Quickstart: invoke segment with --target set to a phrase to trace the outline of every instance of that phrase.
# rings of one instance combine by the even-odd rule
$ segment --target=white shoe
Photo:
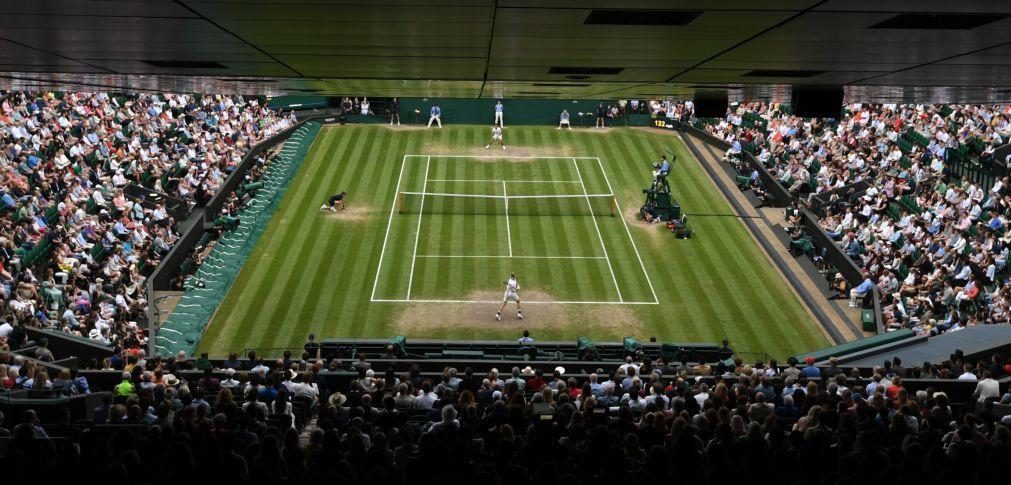
[[[328,209],[332,212],[336,212],[336,208],[332,207],[331,207]]]
[[[852,303],[851,304],[850,302],[849,307],[854,308],[858,307],[857,306],[856,304]]]
[[[521,320],[524,318],[522,312],[517,312],[517,318]]]
[[[501,321],[501,314],[497,312],[495,317],[497,321]]]
[[[507,148],[503,145],[502,148],[504,150]]]
[[[326,210],[327,208],[328,207],[324,204],[325,205],[321,205],[320,210]]]
[[[485,149],[489,149],[490,147],[490,145],[486,145]]]

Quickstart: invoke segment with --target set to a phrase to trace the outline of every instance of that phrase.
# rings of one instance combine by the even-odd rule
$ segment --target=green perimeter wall
[[[578,112],[591,113],[584,121],[584,125],[593,125],[597,106],[601,101],[606,106],[616,104],[616,100],[508,99],[504,99],[504,125],[558,125],[561,110],[568,109],[572,126],[579,126]],[[456,124],[486,124],[490,126],[494,120],[496,99],[425,98],[402,98],[400,106],[401,122],[413,121],[413,111],[417,108],[420,112],[418,119],[422,123],[427,123],[431,106],[438,103],[442,111],[442,122]],[[613,120],[624,126],[624,120]]]
[[[594,99],[507,99],[503,99],[505,125],[558,125],[560,112],[565,108],[569,111],[571,122],[574,127],[580,126],[578,112],[590,113],[583,121],[584,126],[594,126],[596,108],[601,101],[606,106],[615,104],[618,100]],[[428,122],[430,109],[433,104],[438,104],[442,110],[442,122],[454,124],[486,124],[490,126],[494,120],[494,107],[497,99],[447,98],[400,98],[400,108],[401,124],[414,123],[414,109],[419,110],[418,122],[424,124]],[[269,106],[276,109],[286,109],[294,104],[299,104],[298,109],[324,108],[328,98],[320,96],[282,96],[270,100]],[[364,117],[359,115],[349,115],[346,121],[358,123],[376,123],[389,121],[384,102],[372,105],[378,109],[375,116]],[[633,114],[623,118],[608,120],[608,125],[627,126],[648,126],[652,124],[650,115]]]

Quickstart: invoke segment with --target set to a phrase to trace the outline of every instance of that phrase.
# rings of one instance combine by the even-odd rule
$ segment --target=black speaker
[[[725,117],[727,113],[728,103],[727,93],[719,91],[704,91],[695,93],[694,101],[694,113],[697,118],[721,118]]]
[[[794,86],[792,90],[791,105],[796,116],[807,118],[831,118],[838,119],[841,115],[844,94],[841,86]]]

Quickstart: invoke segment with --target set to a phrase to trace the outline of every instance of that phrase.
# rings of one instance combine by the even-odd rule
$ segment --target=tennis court
[[[505,154],[484,156],[410,155],[403,157],[395,198],[391,200],[387,229],[372,292],[372,302],[489,303],[498,300],[508,274],[515,271],[521,283],[524,303],[585,304],[658,304],[655,291],[619,207],[602,162],[597,157],[511,157]]]
[[[706,174],[680,142],[669,134],[617,128],[606,132],[511,126],[507,150],[486,149],[487,126],[448,126],[442,130],[396,130],[370,124],[324,128],[199,344],[215,356],[248,348],[299,347],[309,332],[324,337],[391,337],[459,339],[513,339],[525,328],[544,340],[568,340],[584,334],[605,341],[631,336],[679,341],[718,341],[726,336],[757,342],[753,347],[780,357],[823,344],[825,339],[739,220],[731,217],[692,217],[697,236],[689,240],[677,240],[661,225],[645,226],[635,215],[649,181],[649,161],[669,148],[679,159],[670,184],[682,206],[693,213],[722,214],[731,210]],[[520,323],[509,311],[499,323],[494,318],[509,272],[517,272],[527,318]],[[318,209],[332,194],[347,190],[348,210],[334,213]],[[612,192],[623,217],[612,216]],[[432,194],[485,195],[491,197],[437,197]],[[531,198],[523,196],[582,196]]]

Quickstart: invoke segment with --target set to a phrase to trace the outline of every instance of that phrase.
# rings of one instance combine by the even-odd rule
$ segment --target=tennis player
[[[501,127],[497,125],[493,125],[491,129],[492,135],[492,141],[484,148],[489,149],[493,143],[494,145],[497,141],[501,145],[503,150],[506,148],[504,144],[503,136]]]
[[[333,195],[328,199],[328,203],[321,206],[319,210],[329,210],[335,212],[338,206],[342,212],[345,208],[345,204],[344,200],[347,193],[343,191],[338,194]]]
[[[496,314],[496,320],[501,322],[501,313],[509,301],[515,301],[517,305],[517,319],[523,319],[523,317],[520,299],[518,295],[518,291],[520,288],[516,278],[515,273],[511,273],[509,280],[505,283],[506,287],[503,300],[499,310]]]

